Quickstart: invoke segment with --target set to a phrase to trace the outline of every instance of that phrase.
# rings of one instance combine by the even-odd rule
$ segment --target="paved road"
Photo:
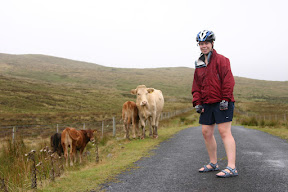
[[[125,172],[117,177],[119,182],[105,184],[102,189],[103,191],[120,192],[134,192],[138,191],[149,192],[172,192],[177,191],[186,192],[233,191],[266,191],[273,192],[284,191],[288,192],[288,143],[285,141],[276,137],[260,131],[248,129],[238,126],[233,126],[232,131],[237,147],[237,166],[239,173],[238,177],[222,179],[215,176],[216,172],[204,173],[198,173],[198,169],[204,164],[208,162],[208,158],[201,132],[201,127],[189,128],[180,132],[170,139],[160,144],[158,148],[152,151],[156,154],[142,159],[135,163],[139,168],[134,170]],[[218,146],[218,161],[220,168],[224,168],[227,162],[223,145],[217,129],[215,129],[215,135]]]

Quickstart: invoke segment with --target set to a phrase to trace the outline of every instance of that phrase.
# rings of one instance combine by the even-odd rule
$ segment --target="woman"
[[[215,36],[212,31],[205,30],[198,32],[196,39],[200,47],[201,53],[200,57],[195,63],[195,69],[193,85],[192,84],[193,105],[198,113],[200,113],[199,123],[202,124],[202,132],[210,160],[210,163],[199,169],[200,173],[220,170],[217,161],[217,146],[214,134],[215,123],[218,125],[218,129],[224,144],[228,161],[227,167],[215,176],[224,178],[239,175],[235,165],[236,159],[236,144],[231,132],[231,126],[233,117],[234,103],[233,89],[235,83],[233,75],[231,71],[229,59],[217,53],[214,47]]]

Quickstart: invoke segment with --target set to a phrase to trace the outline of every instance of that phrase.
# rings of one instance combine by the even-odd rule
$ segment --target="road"
[[[117,182],[103,184],[102,191],[121,192],[179,192],[184,192],[235,191],[259,191],[280,192],[284,191],[288,192],[288,143],[284,140],[266,133],[260,131],[249,129],[239,126],[232,126],[232,133],[235,139],[237,147],[237,160],[236,165],[239,173],[239,177],[227,178],[218,178],[214,175],[218,172],[198,173],[198,169],[209,161],[201,131],[201,127],[193,127],[181,131],[172,138],[161,143],[153,152],[152,156],[143,158],[135,163],[138,168],[123,173],[117,176]],[[217,129],[215,129],[215,135],[218,146],[218,163],[221,169],[226,168],[227,159],[225,153],[224,147]]]

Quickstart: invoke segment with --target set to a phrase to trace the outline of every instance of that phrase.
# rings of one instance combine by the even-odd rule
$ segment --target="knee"
[[[222,139],[224,139],[233,137],[231,131],[227,130],[219,130],[220,135]]]
[[[213,132],[208,130],[202,130],[202,134],[205,140],[208,139],[214,138],[213,137]]]

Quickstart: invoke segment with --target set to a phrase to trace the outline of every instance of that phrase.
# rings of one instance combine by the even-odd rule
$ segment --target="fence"
[[[121,133],[123,130],[123,126],[121,118],[122,117],[116,116],[102,121],[86,122],[74,124],[62,124],[40,125],[26,125],[4,126],[0,126],[0,138],[12,139],[12,143],[16,138],[29,138],[33,137],[48,138],[55,132],[61,132],[67,127],[73,127],[79,129],[96,129],[98,133],[102,136],[107,133],[112,133],[114,137],[117,133]],[[162,112],[161,114],[160,121],[171,118],[178,115],[191,111],[194,108],[192,107],[184,109],[168,112]]]

